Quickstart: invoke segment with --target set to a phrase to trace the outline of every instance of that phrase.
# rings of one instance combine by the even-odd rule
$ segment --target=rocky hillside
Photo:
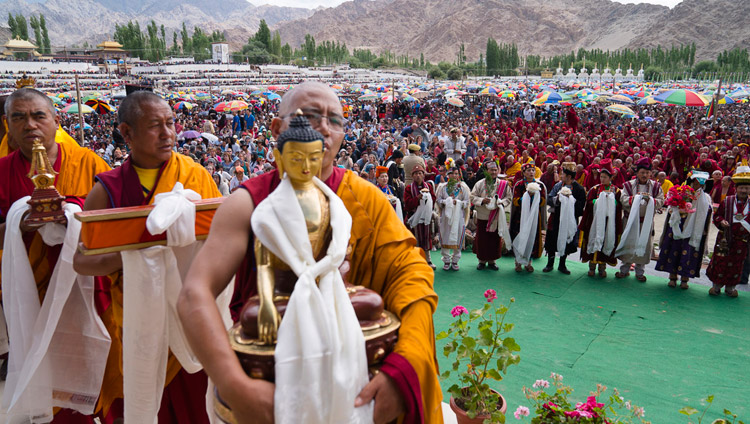
[[[7,27],[7,13],[21,13],[28,18],[32,14],[44,13],[53,47],[76,44],[80,45],[86,40],[91,46],[112,37],[116,24],[124,24],[131,20],[140,22],[142,28],[152,20],[165,26],[168,44],[171,44],[173,31],[179,31],[184,20],[189,29],[198,26],[209,32],[216,30],[223,31],[232,49],[238,49],[247,41],[248,37],[256,32],[261,19],[265,19],[269,25],[310,16],[313,11],[308,9],[270,6],[256,6],[244,0],[223,0],[217,3],[200,0],[126,0],[47,0],[42,2],[25,0],[6,0],[0,4],[0,26]]]
[[[388,49],[398,54],[408,53],[417,56],[421,51],[432,61],[454,59],[460,43],[465,43],[468,60],[476,60],[484,50],[487,38],[492,37],[501,42],[518,44],[520,54],[554,55],[582,48],[612,49],[697,42],[697,58],[714,58],[717,51],[737,46],[750,47],[750,27],[742,23],[750,13],[750,2],[726,0],[685,0],[674,9],[650,4],[623,4],[606,0],[353,0],[334,8],[317,11],[308,18],[278,24],[283,41],[295,46],[301,43],[306,33],[312,34],[317,41],[344,40],[349,48],[369,48],[377,52]]]

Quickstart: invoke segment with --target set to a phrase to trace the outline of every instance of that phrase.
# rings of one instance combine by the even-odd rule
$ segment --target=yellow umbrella
[[[628,107],[623,105],[615,104],[616,105],[612,105],[605,108],[606,110],[614,113],[618,113],[624,115],[635,115],[634,111]]]
[[[457,107],[462,107],[464,106],[464,102],[461,100],[455,97],[452,97],[447,100],[447,103]]]

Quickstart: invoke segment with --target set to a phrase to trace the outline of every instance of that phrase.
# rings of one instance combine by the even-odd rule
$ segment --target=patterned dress
[[[747,200],[741,202],[734,196],[729,196],[720,204],[713,220],[714,224],[719,228],[713,255],[706,272],[707,277],[717,286],[734,286],[739,283],[745,259],[747,258],[748,249],[750,245],[750,232],[739,222],[734,222],[735,209],[744,216],[743,220],[750,226],[750,214],[745,213],[748,209]],[[729,229],[724,229],[722,225],[724,221],[732,223]]]
[[[710,209],[702,226],[703,232],[701,241],[697,249],[690,245],[690,239],[674,239],[673,230],[669,223],[672,212],[671,207],[664,224],[665,225],[660,245],[659,257],[656,266],[656,270],[667,272],[687,278],[693,278],[699,276],[706,245],[707,236],[711,219],[711,211]],[[687,219],[686,215],[680,219],[681,228]],[[708,196],[704,193],[700,194],[704,196]]]

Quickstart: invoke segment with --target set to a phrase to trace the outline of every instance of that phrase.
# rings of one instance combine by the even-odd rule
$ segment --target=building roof
[[[115,41],[108,40],[110,41],[105,41],[97,45],[96,47],[103,50],[116,50],[118,51],[122,49],[123,45]]]
[[[16,39],[12,39],[7,42],[4,46],[5,48],[19,50],[32,50],[37,49],[37,46],[28,41],[17,38]]]

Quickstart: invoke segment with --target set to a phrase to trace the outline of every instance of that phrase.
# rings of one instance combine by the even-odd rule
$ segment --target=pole
[[[79,145],[84,145],[84,126],[82,110],[80,89],[78,72],[75,75],[76,92],[78,109],[79,132],[78,130],[79,136]]]

